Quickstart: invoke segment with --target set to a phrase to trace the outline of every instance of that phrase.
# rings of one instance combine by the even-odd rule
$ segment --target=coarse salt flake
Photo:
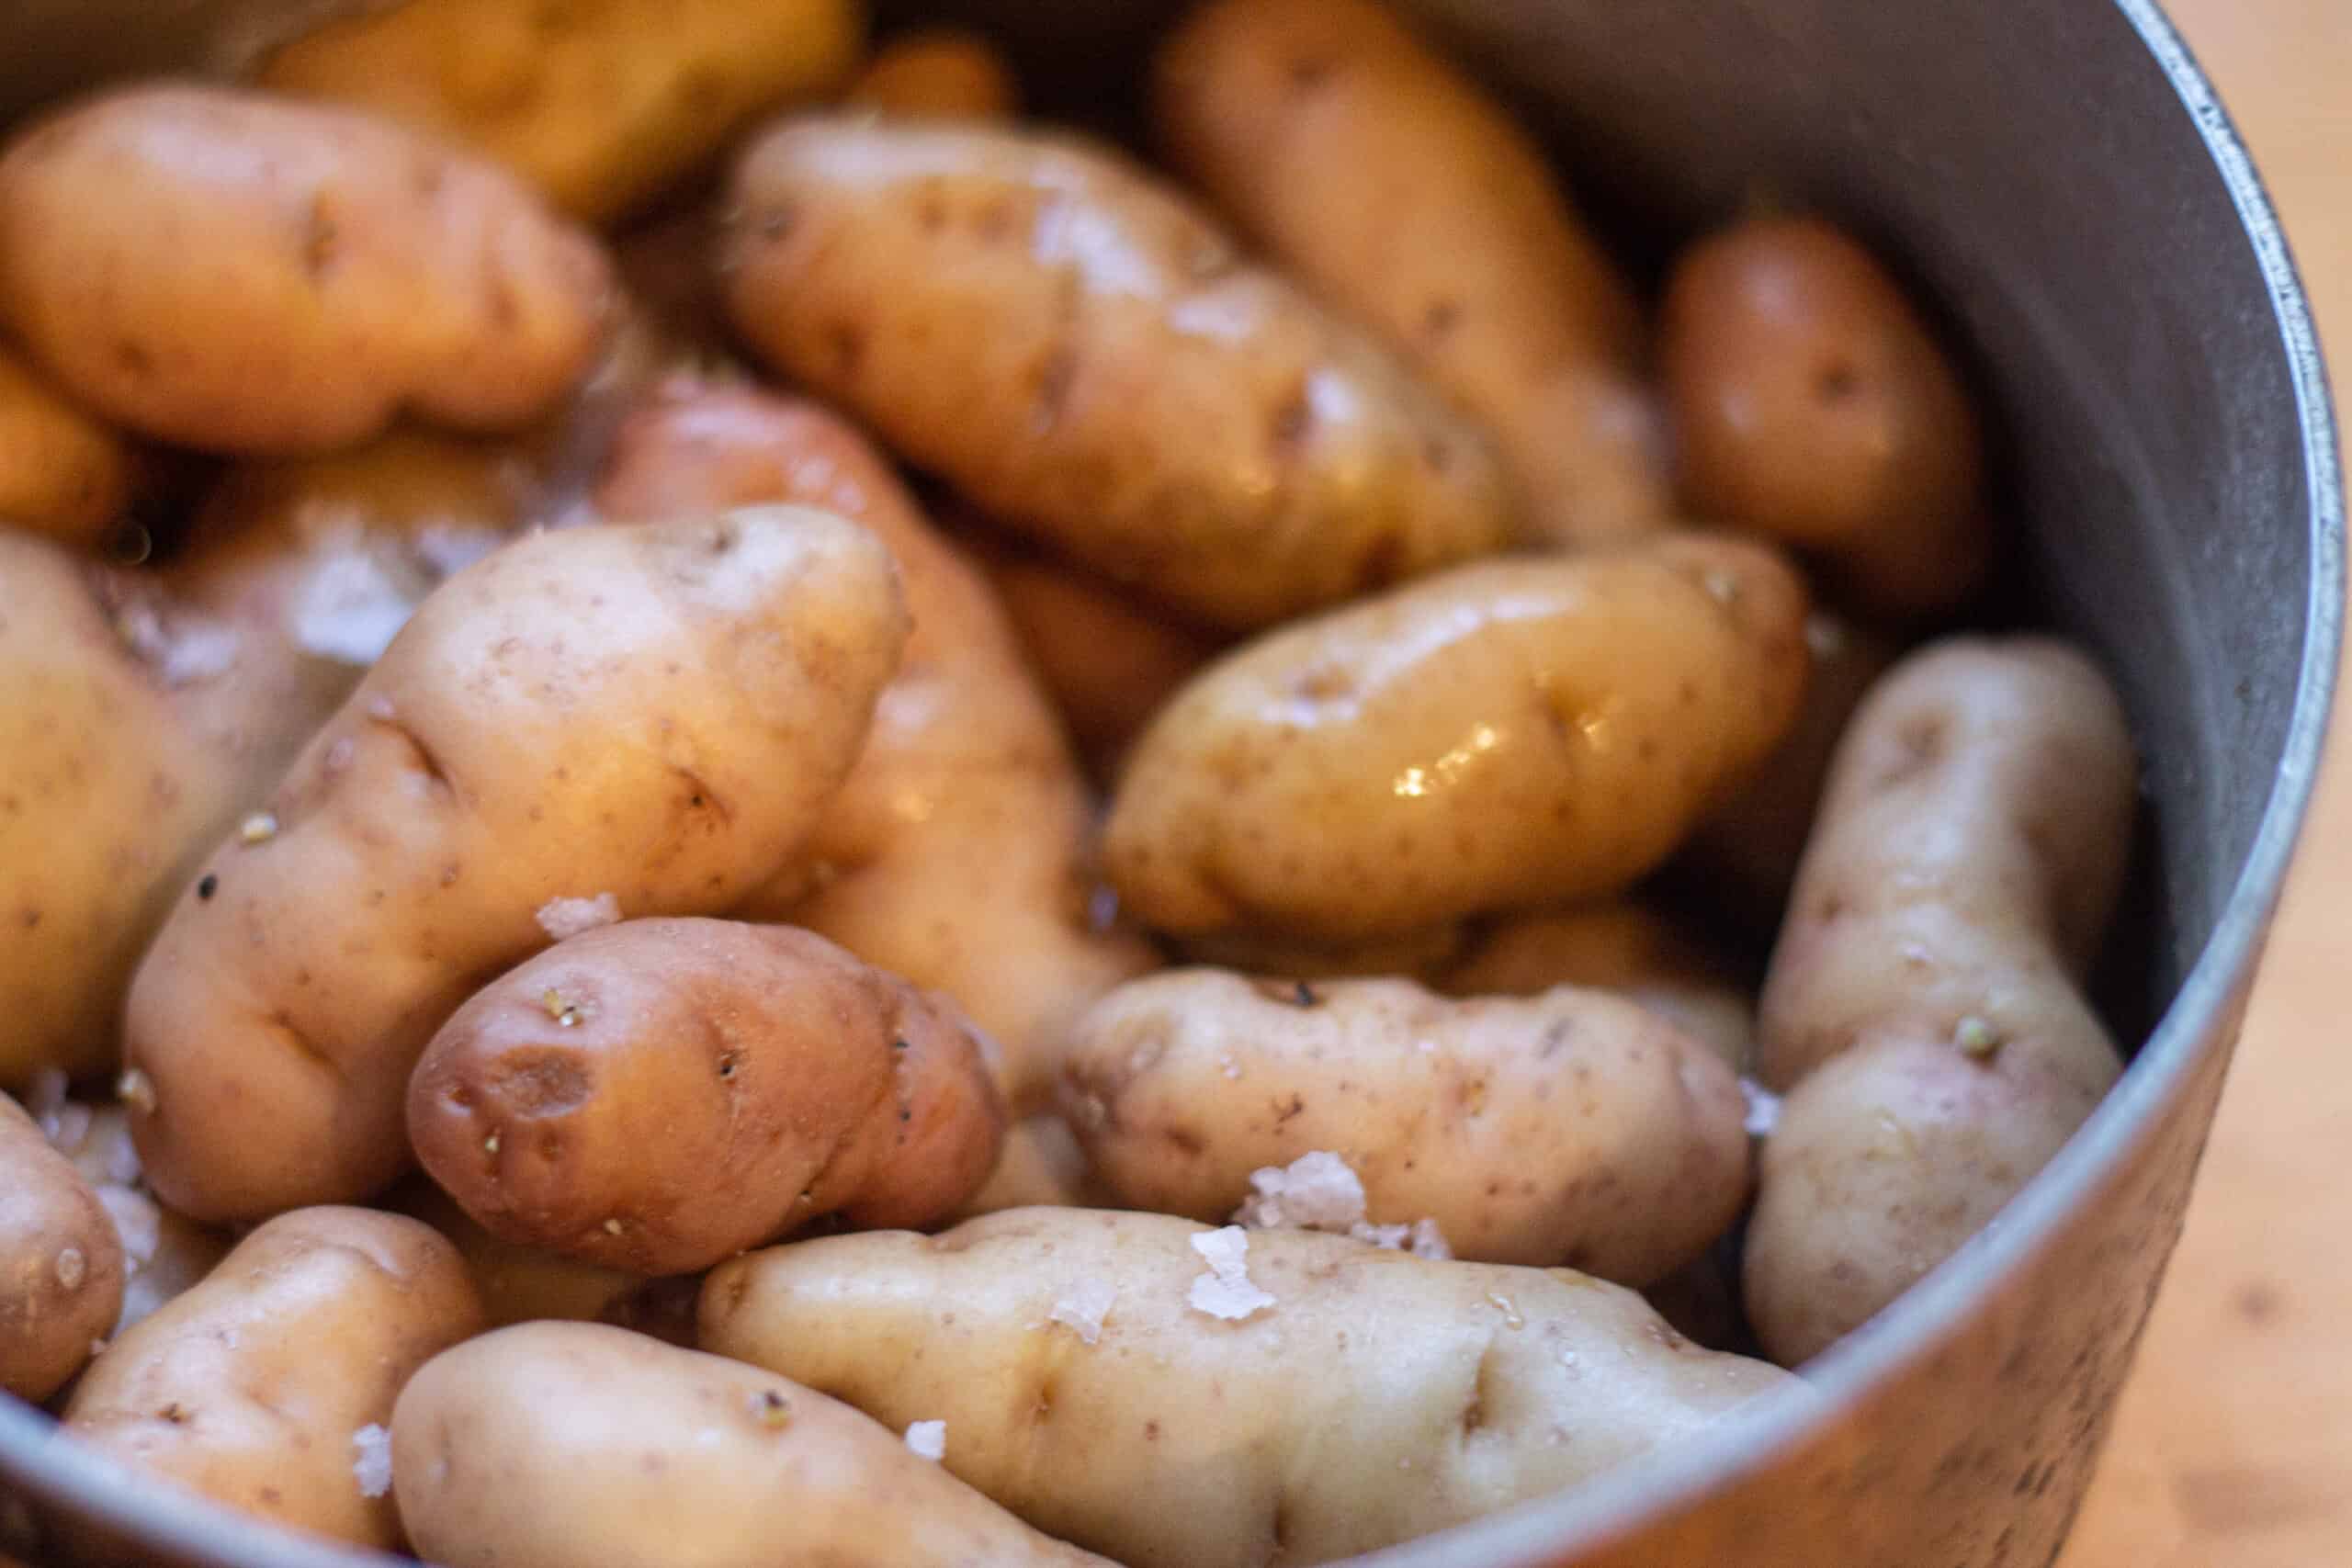
[[[1071,1328],[1085,1345],[1097,1344],[1102,1325],[1116,1294],[1115,1287],[1103,1280],[1091,1277],[1080,1279],[1056,1301],[1048,1314],[1049,1320]]]
[[[414,600],[357,541],[356,528],[321,555],[295,599],[291,618],[294,639],[307,653],[330,660],[363,668],[374,664],[413,612]]]
[[[1245,1265],[1249,1234],[1237,1224],[1193,1235],[1190,1245],[1206,1262],[1210,1271],[1193,1280],[1188,1293],[1188,1304],[1194,1310],[1217,1318],[1238,1322],[1275,1304],[1275,1298],[1258,1288],[1249,1278]]]
[[[946,1424],[944,1420],[916,1421],[907,1427],[903,1439],[908,1450],[919,1457],[935,1461],[942,1461],[944,1451]]]
[[[1745,1129],[1749,1135],[1756,1137],[1770,1137],[1776,1128],[1781,1104],[1781,1098],[1754,1080],[1743,1077],[1740,1084],[1747,1104]]]
[[[372,1423],[356,1430],[351,1438],[359,1453],[352,1467],[361,1495],[371,1498],[385,1496],[390,1491],[392,1480],[392,1460],[390,1433],[383,1426]]]
[[[1366,1219],[1366,1197],[1362,1182],[1343,1157],[1330,1151],[1311,1151],[1283,1168],[1261,1168],[1250,1177],[1253,1192],[1235,1213],[1236,1223],[1254,1228],[1295,1228],[1343,1230]]]
[[[622,918],[616,896],[607,890],[591,897],[553,897],[536,911],[538,924],[553,941],[561,942],[596,929],[618,922]]]

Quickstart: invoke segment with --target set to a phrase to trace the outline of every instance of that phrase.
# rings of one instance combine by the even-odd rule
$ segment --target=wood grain
[[[2333,747],[2187,1223],[2093,1492],[2060,1568],[2323,1568],[2352,1562],[2352,1262],[2344,1201],[2352,1179],[2352,1004],[2342,987],[2352,935],[2352,705],[2339,694]],[[2352,356],[2352,0],[2171,0],[2169,9],[2230,107],[2281,213],[2344,394]]]

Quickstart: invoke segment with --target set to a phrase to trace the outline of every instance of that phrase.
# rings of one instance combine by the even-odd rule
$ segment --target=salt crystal
[[[595,929],[619,922],[622,915],[614,894],[608,891],[591,897],[556,897],[540,906],[536,915],[540,927],[553,941],[561,942]]]
[[[358,1456],[352,1467],[361,1495],[371,1498],[382,1497],[391,1490],[392,1461],[390,1432],[380,1425],[372,1423],[356,1430],[351,1438],[358,1450]]]
[[[1414,1224],[1409,1248],[1416,1257],[1427,1260],[1444,1261],[1453,1259],[1454,1256],[1434,1219],[1425,1217]]]
[[[1248,1233],[1237,1224],[1195,1234],[1190,1239],[1192,1247],[1207,1262],[1210,1272],[1193,1280],[1188,1293],[1188,1303],[1193,1310],[1226,1320],[1239,1321],[1275,1304],[1275,1299],[1254,1285],[1248,1277],[1246,1266]]]
[[[1237,1223],[1257,1228],[1344,1229],[1365,1219],[1365,1193],[1360,1179],[1343,1157],[1330,1151],[1311,1151],[1283,1168],[1261,1168],[1250,1176],[1253,1193],[1234,1214]]]
[[[109,1184],[97,1187],[95,1193],[114,1224],[125,1254],[135,1265],[144,1265],[153,1258],[160,1242],[161,1211],[152,1199],[128,1187]]]
[[[295,600],[290,621],[295,640],[304,650],[318,657],[361,668],[374,664],[415,608],[413,596],[392,581],[377,560],[357,545],[356,538],[320,558]]]
[[[1079,1280],[1054,1304],[1048,1315],[1050,1321],[1061,1324],[1072,1329],[1086,1345],[1097,1344],[1104,1319],[1115,1297],[1115,1287],[1103,1280],[1090,1277]]]
[[[908,1450],[919,1457],[935,1461],[944,1459],[946,1424],[944,1420],[916,1421],[907,1427],[903,1439]]]
[[[1742,1077],[1740,1084],[1747,1104],[1745,1129],[1749,1135],[1756,1137],[1770,1137],[1776,1128],[1781,1104],[1781,1099],[1752,1079]]]
[[[415,536],[415,553],[437,578],[447,579],[492,552],[502,540],[496,531],[446,521],[425,525]]]

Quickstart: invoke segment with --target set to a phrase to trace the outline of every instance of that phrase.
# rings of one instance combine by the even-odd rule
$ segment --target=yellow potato
[[[80,545],[95,545],[121,522],[133,488],[136,459],[119,434],[62,397],[12,350],[0,344],[0,522]]]
[[[574,216],[603,222],[635,208],[715,153],[764,109],[829,96],[848,81],[864,44],[860,0],[405,0],[332,23],[278,50],[257,73],[265,86],[354,105],[447,137],[506,165]]]
[[[799,860],[737,909],[739,919],[793,922],[834,941],[871,964],[952,998],[1001,1047],[999,1084],[1015,1112],[1036,1109],[1050,1096],[1054,1055],[1069,1019],[1108,987],[1157,964],[1140,941],[1094,924],[1084,862],[1094,807],[1048,704],[1023,662],[1012,632],[976,566],[930,525],[885,461],[847,424],[818,407],[747,389],[685,391],[641,412],[625,428],[596,503],[606,517],[628,518],[780,499],[826,506],[870,528],[898,559],[913,626],[899,672],[881,697],[865,750]]]
[[[1376,0],[1213,0],[1197,7],[1162,46],[1153,72],[1152,109],[1159,138],[1177,168],[1202,186],[1249,237],[1327,298],[1379,330],[1438,387],[1491,426],[1517,480],[1529,534],[1547,543],[1588,543],[1665,526],[1671,512],[1661,420],[1642,378],[1643,328],[1634,294],[1581,220],[1533,139],[1476,82],[1429,48]]]
[[[582,1568],[586,1564],[805,1564],[811,1568],[1109,1568],[1112,1564],[1033,1531],[858,1412],[770,1373],[597,1325],[537,1324],[503,1329],[438,1356],[408,1383],[392,1419],[392,1482],[415,1550],[445,1568]]]
[[[409,1160],[401,1108],[410,1072],[430,1035],[482,980],[542,949],[572,900],[610,900],[621,915],[718,912],[739,901],[800,847],[852,761],[904,636],[904,614],[888,554],[863,530],[822,512],[774,507],[625,529],[578,529],[524,537],[454,576],[429,597],[268,800],[271,831],[234,836],[207,861],[145,957],[128,999],[124,1061],[140,1090],[134,1128],[151,1182],[165,1201],[199,1220],[252,1219],[307,1202],[361,1198],[388,1185]]]
[[[1464,914],[1614,895],[1665,859],[1707,809],[1770,751],[1793,718],[1806,674],[1804,585],[1771,551],[1732,539],[1679,536],[1612,551],[1474,565],[1266,635],[1211,666],[1170,703],[1130,754],[1104,832],[1104,863],[1127,908],[1149,926],[1185,935],[1232,928],[1277,931],[1288,939],[1337,943],[1414,931]]]
[[[1434,1221],[1455,1256],[1478,1261],[1572,1268],[1634,1287],[1649,1284],[1693,1258],[1738,1216],[1750,1185],[1745,1100],[1733,1071],[1703,1045],[1636,1004],[1604,992],[1559,986],[1532,998],[1443,998],[1408,980],[1254,981],[1223,971],[1195,968],[1148,977],[1114,989],[1075,1024],[1061,1069],[1061,1107],[1098,1176],[1124,1206],[1221,1223],[1251,1195],[1251,1173],[1322,1150],[1340,1155],[1361,1180],[1372,1224]]]
[[[1853,239],[1818,219],[1774,217],[1748,220],[1693,244],[1676,264],[1660,313],[1660,360],[1676,423],[1687,496],[1702,515],[1815,550],[1843,597],[1883,619],[1931,619],[1962,605],[1983,581],[1995,545],[1984,492],[1984,439],[1974,404],[1951,363],[1893,277]]]
[[[108,1215],[90,1184],[68,1158],[51,1146],[38,1122],[13,1100],[0,1094],[0,1390],[35,1403],[48,1398],[90,1359],[94,1343],[111,1331],[122,1304],[126,1271],[124,1253]]]
[[[2133,753],[2120,703],[2097,668],[2072,648],[2044,638],[1940,642],[1898,664],[1862,705],[1840,746],[1761,1000],[1758,1076],[1786,1097],[1763,1153],[1759,1198],[1746,1244],[1745,1293],[1762,1344],[1778,1360],[1802,1362],[1859,1325],[1981,1230],[2089,1114],[2122,1069],[2118,1052],[2079,988],[2113,906],[2128,852],[2136,786]]]
[[[1158,602],[1213,626],[1253,627],[1498,548],[1510,531],[1507,489],[1481,434],[1370,338],[1237,253],[1229,238],[1145,171],[1099,145],[1065,136],[974,127],[910,126],[840,117],[790,123],[753,141],[735,169],[718,259],[731,320],[748,343],[781,371],[849,409],[910,460],[944,477],[985,511]]]
[[[605,329],[610,271],[593,239],[557,220],[506,174],[402,129],[349,111],[222,88],[166,84],[118,89],[83,101],[17,134],[0,156],[0,318],[62,387],[95,412],[135,431],[200,449],[258,456],[322,452],[367,440],[403,411],[458,429],[514,429],[551,409],[589,370]]]
[[[715,1269],[702,1297],[702,1344],[843,1398],[889,1426],[944,1419],[945,1468],[1039,1528],[1138,1568],[1240,1568],[1315,1563],[1394,1543],[1585,1481],[1649,1451],[1680,1443],[1791,1379],[1766,1365],[1689,1346],[1630,1292],[1568,1271],[1429,1261],[1340,1237],[1291,1230],[1249,1233],[1242,1280],[1221,1290],[1193,1242],[1216,1234],[1172,1217],[1034,1208],[976,1219],[937,1238],[887,1232],[813,1241],[752,1254]],[[1238,1313],[1255,1290],[1272,1299],[1233,1322],[1190,1304],[1198,1299]]]
[[[135,1467],[151,1482],[173,1483],[281,1526],[356,1545],[393,1551],[403,1540],[391,1496],[366,1491],[357,1464],[367,1451],[366,1429],[388,1425],[400,1388],[429,1358],[481,1329],[481,1311],[458,1254],[426,1226],[395,1214],[328,1206],[288,1213],[253,1231],[208,1279],[129,1331],[95,1361],[65,1406],[65,1428],[75,1439]]]
[[[1021,87],[1011,64],[986,36],[967,29],[943,27],[914,29],[893,36],[883,43],[849,89],[847,102],[896,118],[1006,121],[1019,118]]]
[[[1703,1044],[1736,1072],[1747,1066],[1752,1054],[1755,1028],[1753,998],[1722,957],[1657,908],[1642,902],[1619,901],[1500,919],[1487,925],[1458,961],[1438,971],[1432,987],[1449,996],[1530,996],[1564,985],[1618,992]]]

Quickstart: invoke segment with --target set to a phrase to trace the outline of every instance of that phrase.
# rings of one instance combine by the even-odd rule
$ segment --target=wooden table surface
[[[2344,1201],[2352,1185],[2352,1004],[2342,987],[2352,952],[2352,703],[2339,695],[2333,746],[2187,1222],[2097,1482],[2062,1568],[2329,1568],[2352,1563],[2352,1252]],[[2169,0],[2169,9],[2230,107],[2281,213],[2334,363],[2340,402],[2352,391],[2352,0]]]

